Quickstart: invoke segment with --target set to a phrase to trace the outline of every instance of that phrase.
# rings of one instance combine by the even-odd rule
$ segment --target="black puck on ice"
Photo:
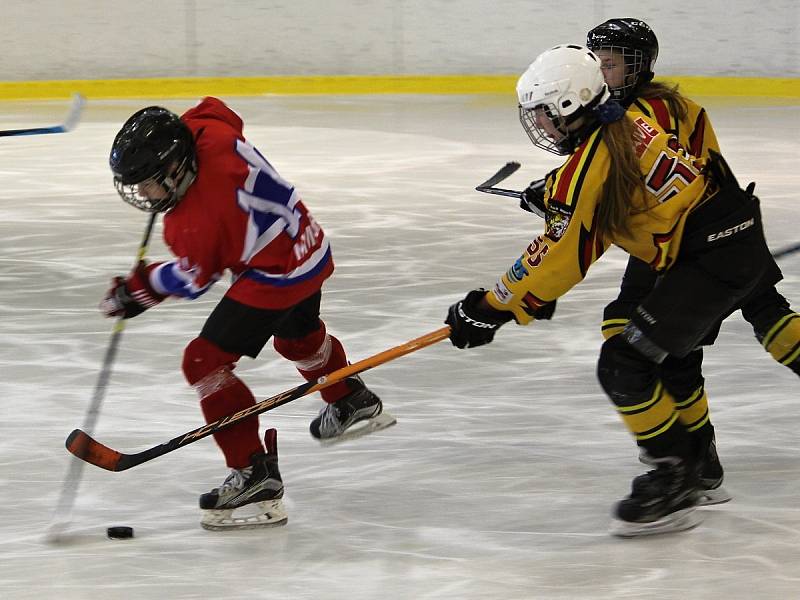
[[[107,528],[107,536],[112,539],[128,539],[134,537],[134,532],[132,527],[124,526],[115,526]]]

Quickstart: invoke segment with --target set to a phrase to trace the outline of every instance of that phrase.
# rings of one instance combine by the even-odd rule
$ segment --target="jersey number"
[[[677,157],[670,156],[665,152],[661,152],[647,176],[645,182],[647,187],[653,194],[659,203],[665,202],[678,193],[686,186],[696,179],[698,172]]]

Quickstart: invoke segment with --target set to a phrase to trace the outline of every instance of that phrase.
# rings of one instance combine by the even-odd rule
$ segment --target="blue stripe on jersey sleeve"
[[[194,273],[190,271],[183,271],[177,261],[171,261],[163,264],[153,271],[151,278],[151,283],[155,289],[161,293],[191,299],[195,299],[207,291],[217,279],[213,278],[209,283],[202,287],[196,287]]]

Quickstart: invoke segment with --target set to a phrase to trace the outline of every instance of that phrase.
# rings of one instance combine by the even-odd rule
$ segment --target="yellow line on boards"
[[[514,97],[517,75],[441,75],[433,76],[381,75],[377,76],[296,76],[237,78],[175,78],[153,79],[87,80],[0,82],[0,100],[47,99],[68,97],[77,91],[89,99],[141,98],[196,98],[206,95],[229,96],[296,95],[417,94],[507,94]],[[690,96],[748,96],[800,98],[800,78],[735,78],[685,76],[664,76],[667,82],[678,83],[684,93]]]

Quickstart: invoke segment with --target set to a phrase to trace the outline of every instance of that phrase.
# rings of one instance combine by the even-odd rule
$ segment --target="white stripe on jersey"
[[[237,199],[239,206],[249,214],[246,235],[240,260],[246,264],[254,256],[264,248],[285,230],[290,237],[295,237],[299,231],[301,213],[294,209],[299,200],[298,194],[293,190],[290,199],[287,205],[262,198],[244,190],[238,190]],[[254,212],[265,214],[273,214],[279,218],[265,231],[260,231],[253,216]]]
[[[311,254],[303,264],[291,271],[284,274],[270,273],[254,268],[250,270],[267,279],[284,280],[288,280],[299,277],[315,268],[325,257],[329,249],[329,242],[327,238],[324,238],[320,247],[315,252]]]

